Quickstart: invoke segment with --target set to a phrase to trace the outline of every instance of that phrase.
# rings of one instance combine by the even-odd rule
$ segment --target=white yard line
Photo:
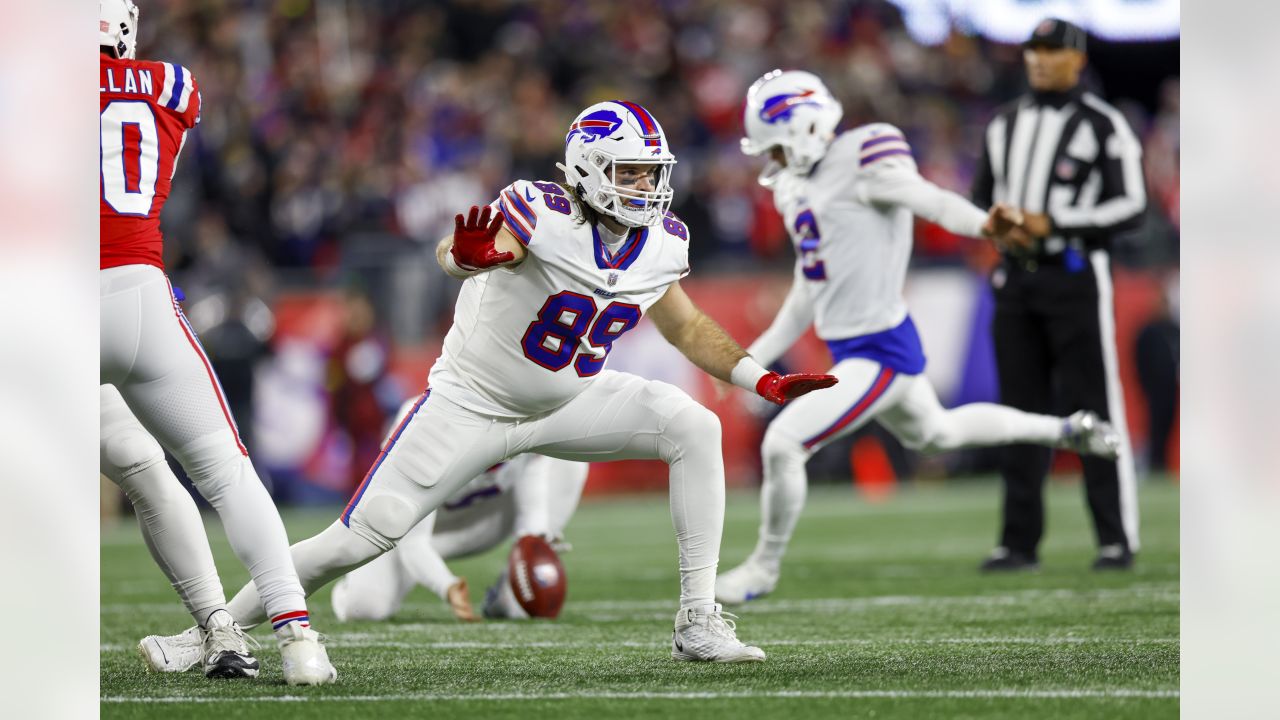
[[[183,703],[204,704],[282,702],[384,702],[407,701],[489,701],[598,699],[617,700],[755,699],[762,698],[811,699],[1083,699],[1128,699],[1132,698],[1175,699],[1180,697],[1179,690],[1150,690],[1118,688],[1097,690],[1019,690],[1015,689],[939,690],[752,691],[708,692],[630,692],[590,691],[571,693],[509,693],[433,694],[427,693],[341,696],[337,695],[226,697],[155,696],[149,697],[105,696],[100,699],[104,703]]]
[[[1076,645],[1093,644],[1116,645],[1169,645],[1181,642],[1177,637],[1138,638],[1090,637],[994,637],[905,638],[864,638],[830,639],[752,638],[752,642],[765,647],[790,646],[970,645]],[[337,648],[389,648],[450,650],[455,649],[488,649],[497,650],[531,648],[558,649],[664,648],[668,642],[623,640],[613,641],[523,641],[501,642],[469,641],[434,641],[412,642],[401,639],[405,634],[397,629],[396,633],[379,634],[367,633],[337,633],[329,635],[330,646]],[[100,652],[116,652],[133,651],[136,646],[132,644],[109,643],[100,645]]]
[[[1049,599],[1102,599],[1135,598],[1172,601],[1179,601],[1179,590],[1176,582],[1131,585],[1125,588],[1091,590],[1057,589],[1031,589],[998,594],[952,596],[893,595],[840,598],[825,598],[782,600],[758,600],[740,608],[742,614],[859,610],[872,607],[931,605],[1006,605]],[[598,600],[594,601],[571,601],[569,607],[576,611],[591,612],[626,611],[676,611],[675,600]],[[101,606],[102,612],[147,612],[171,610],[178,614],[186,613],[176,598],[173,602],[157,603],[106,603]],[[434,603],[410,602],[402,607],[407,610],[440,607]]]

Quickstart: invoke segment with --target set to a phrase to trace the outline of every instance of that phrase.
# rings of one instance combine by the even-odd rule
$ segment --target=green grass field
[[[769,653],[764,664],[717,666],[673,662],[668,654],[677,590],[675,543],[664,495],[585,501],[569,528],[569,598],[558,622],[456,624],[438,599],[419,588],[394,622],[337,624],[325,589],[311,599],[312,622],[329,637],[330,654],[340,673],[338,684],[317,689],[284,686],[270,633],[259,628],[263,675],[254,681],[209,681],[198,673],[147,675],[133,648],[141,635],[183,630],[190,622],[129,521],[103,532],[101,689],[103,718],[331,718],[468,717],[499,718],[699,717],[860,718],[1172,718],[1178,715],[1179,660],[1178,487],[1160,479],[1141,487],[1143,549],[1133,573],[1097,574],[1088,570],[1094,547],[1079,485],[1053,484],[1049,491],[1049,530],[1038,575],[982,576],[974,570],[995,537],[999,496],[995,482],[919,486],[877,504],[866,503],[847,487],[815,487],[794,540],[777,593],[740,609],[739,636]],[[730,495],[721,565],[727,569],[743,559],[755,542],[757,495]],[[469,578],[476,604],[506,558],[504,549],[453,564],[456,572]],[[209,530],[228,595],[247,579],[214,521]],[[336,511],[285,514],[291,538],[300,540],[332,521]]]

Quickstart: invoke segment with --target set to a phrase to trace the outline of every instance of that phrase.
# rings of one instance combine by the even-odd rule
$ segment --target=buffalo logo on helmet
[[[820,105],[819,99],[815,95],[815,90],[806,90],[799,93],[790,93],[778,95],[768,98],[764,103],[759,113],[760,117],[764,122],[772,124],[781,120],[789,120],[793,109],[801,105]]]
[[[581,135],[583,143],[591,143],[601,138],[610,136],[621,126],[622,121],[618,114],[609,110],[599,110],[584,117],[572,125],[566,137],[566,145],[577,135]]]

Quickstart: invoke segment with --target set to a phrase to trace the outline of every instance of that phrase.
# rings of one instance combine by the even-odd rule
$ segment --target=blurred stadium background
[[[758,167],[738,151],[744,90],[753,79],[775,67],[808,69],[821,75],[845,105],[845,126],[884,120],[904,129],[925,177],[967,195],[983,128],[998,106],[1025,90],[1019,43],[1047,13],[1077,20],[1092,32],[1087,83],[1119,107],[1143,139],[1149,203],[1145,227],[1115,248],[1118,329],[1129,420],[1143,469],[1177,470],[1177,421],[1168,433],[1159,417],[1176,418],[1179,224],[1179,46],[1177,1],[1117,2],[802,1],[598,0],[409,2],[405,0],[152,0],[143,4],[139,56],[179,62],[194,71],[204,98],[203,122],[189,138],[163,219],[168,267],[222,380],[257,465],[283,504],[344,501],[376,455],[384,423],[404,397],[420,392],[449,324],[458,283],[437,269],[432,251],[458,211],[489,201],[512,178],[550,179],[570,120],[585,104],[627,97],[648,106],[664,125],[678,158],[675,211],[691,227],[693,272],[685,287],[708,312],[745,343],[767,325],[786,291],[793,256],[767,193],[754,182]],[[997,399],[986,275],[997,258],[985,244],[919,223],[908,295],[930,359],[929,372],[946,404]],[[718,412],[726,427],[725,452],[731,486],[758,483],[758,443],[770,409],[715,395],[710,383],[648,326],[626,336],[610,365],[679,384]],[[813,480],[885,489],[904,479],[964,477],[993,469],[988,451],[920,459],[873,427],[826,449],[809,464]],[[641,462],[593,467],[588,493],[665,488],[666,469]],[[825,348],[811,336],[784,360],[791,368],[827,368]],[[1075,458],[1062,457],[1056,469],[1069,474]]]

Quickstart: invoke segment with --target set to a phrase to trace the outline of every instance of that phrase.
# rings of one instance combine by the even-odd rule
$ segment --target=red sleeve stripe
[[[163,77],[161,89],[156,101],[161,106],[168,107],[173,98],[175,87],[175,78],[177,74],[173,64],[161,62]]]
[[[524,221],[519,212],[511,209],[511,202],[508,201],[507,194],[505,192],[499,201],[499,210],[506,219],[506,225],[522,244],[527,246],[531,240],[532,231],[524,225]]]
[[[515,202],[515,209],[520,212],[528,223],[531,229],[536,229],[537,222],[538,218],[536,213],[529,205],[524,197],[513,188],[507,191],[511,194]]]

